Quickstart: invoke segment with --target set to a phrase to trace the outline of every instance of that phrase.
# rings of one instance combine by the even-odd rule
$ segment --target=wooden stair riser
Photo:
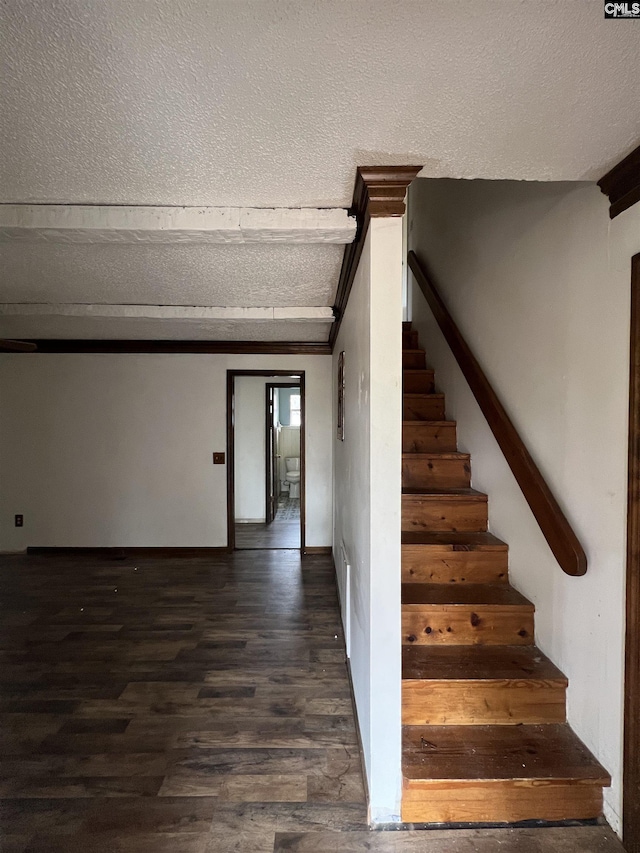
[[[402,605],[402,630],[403,644],[493,645],[531,645],[534,638],[534,613],[531,605],[457,605],[427,604],[427,605]]]
[[[426,355],[424,350],[414,349],[416,350],[408,349],[403,349],[402,356],[402,363],[403,369],[426,369]]]
[[[404,822],[433,823],[515,822],[529,820],[557,821],[570,820],[586,820],[596,818],[602,813],[602,782],[539,779],[529,780],[451,780],[405,781],[402,799],[401,817]]]
[[[417,331],[413,330],[403,330],[402,335],[402,343],[403,349],[419,349],[419,336]]]
[[[440,452],[455,452],[457,448],[457,437],[456,426],[455,422],[439,421],[434,422],[410,423],[404,423],[402,429],[402,450],[406,453]]]
[[[469,488],[471,480],[471,474],[470,459],[468,455],[419,454],[412,456],[403,456],[402,465],[402,486],[406,488],[427,490],[432,489]]]
[[[507,725],[561,723],[566,721],[566,682],[535,679],[501,680],[405,680],[402,684],[402,725]]]
[[[405,370],[403,373],[403,393],[420,393],[429,394],[434,392],[434,375],[432,370]]]
[[[456,550],[451,546],[417,545],[402,545],[402,582],[453,583],[487,583],[508,582],[508,548],[490,550]]]
[[[403,394],[403,421],[443,421],[445,418],[445,402],[444,395],[428,394],[420,395]]]
[[[402,495],[402,531],[445,531],[478,532],[486,531],[488,522],[488,509],[486,496],[471,499],[466,496],[444,495],[445,496],[415,495]]]

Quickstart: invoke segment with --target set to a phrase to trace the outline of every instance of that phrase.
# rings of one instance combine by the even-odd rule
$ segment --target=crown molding
[[[619,163],[606,173],[597,183],[603,193],[608,197],[610,204],[610,218],[612,219],[636,203],[640,201],[640,145]]]
[[[366,212],[371,217],[403,216],[405,212],[405,200],[407,188],[422,168],[421,166],[394,166],[392,167],[359,167],[357,171],[353,206],[358,219]]]
[[[364,245],[371,218],[394,217],[403,216],[406,210],[405,199],[408,186],[421,170],[423,166],[381,166],[379,167],[358,167],[356,176],[351,213],[357,217],[358,229],[354,241],[345,247],[336,295],[336,299],[333,309],[336,319],[331,329],[329,343],[333,350],[348,300]]]

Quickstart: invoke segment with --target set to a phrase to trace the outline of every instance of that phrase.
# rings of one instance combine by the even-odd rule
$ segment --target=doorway
[[[292,371],[242,371],[227,371],[227,457],[228,461],[227,518],[229,550],[280,549],[299,549],[304,552],[305,540],[305,372]]]

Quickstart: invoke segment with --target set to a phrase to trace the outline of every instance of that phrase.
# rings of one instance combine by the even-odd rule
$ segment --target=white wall
[[[334,374],[336,378],[338,353],[345,351],[345,441],[335,440],[335,512],[334,553],[342,602],[350,601],[350,627],[351,669],[365,760],[371,821],[380,822],[398,820],[401,789],[401,662],[400,599],[401,415],[402,227],[401,219],[372,219],[371,224],[334,352]],[[343,542],[352,569],[348,596],[341,550]]]
[[[444,299],[511,416],[585,548],[589,563],[586,577],[568,578],[557,565],[417,286],[413,289],[413,319],[436,375],[436,386],[447,394],[447,415],[458,421],[460,450],[472,452],[473,486],[490,494],[490,530],[509,543],[511,582],[536,604],[536,642],[569,677],[568,714],[572,727],[613,776],[613,786],[605,793],[606,815],[616,829],[620,826],[623,660],[630,257],[640,250],[640,205],[609,223],[607,200],[593,184],[539,184],[502,182],[417,180],[410,190],[409,245],[429,262]]]
[[[265,387],[269,379],[262,377],[238,376],[235,380],[235,414],[234,425],[235,459],[234,477],[235,481],[235,521],[264,522],[266,517],[265,480],[266,471],[265,446],[266,442],[265,431]]]
[[[29,545],[90,547],[127,546],[224,546],[226,542],[226,465],[212,466],[212,451],[226,451],[226,369],[264,369],[305,371],[307,403],[307,545],[328,547],[332,540],[332,497],[331,356],[39,354],[5,355],[0,356],[0,549],[21,550]],[[21,530],[12,526],[14,514],[23,512],[26,524]]]

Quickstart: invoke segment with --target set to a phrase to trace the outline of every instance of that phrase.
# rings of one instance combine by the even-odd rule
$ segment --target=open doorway
[[[262,371],[227,371],[228,544],[229,550],[275,549],[304,549],[305,507],[304,372]]]

